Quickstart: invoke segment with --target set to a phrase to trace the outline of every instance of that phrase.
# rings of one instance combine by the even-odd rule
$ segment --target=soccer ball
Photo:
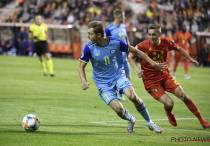
[[[22,121],[22,127],[26,130],[24,131],[30,132],[34,132],[39,128],[40,124],[40,122],[36,116],[37,115],[32,114],[29,114],[25,115]]]

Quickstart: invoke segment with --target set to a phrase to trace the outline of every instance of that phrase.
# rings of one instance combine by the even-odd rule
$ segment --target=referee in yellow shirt
[[[37,16],[35,17],[35,21],[34,23],[30,25],[29,30],[30,34],[30,38],[32,38],[34,42],[34,46],[37,54],[41,63],[41,65],[43,72],[44,76],[47,76],[48,74],[53,77],[54,75],[53,61],[52,60],[49,53],[48,52],[48,45],[47,41],[48,31],[48,27],[43,21],[41,16]]]

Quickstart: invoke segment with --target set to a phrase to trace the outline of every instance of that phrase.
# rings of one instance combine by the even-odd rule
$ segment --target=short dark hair
[[[155,29],[159,31],[160,33],[161,31],[161,26],[158,24],[149,24],[148,26],[148,30],[151,29]]]
[[[93,28],[94,29],[94,33],[97,34],[101,34],[102,38],[104,35],[104,30],[103,25],[101,21],[92,21],[88,24],[88,28]]]
[[[123,13],[120,9],[115,9],[117,10],[114,10],[113,14],[114,18],[121,16]]]

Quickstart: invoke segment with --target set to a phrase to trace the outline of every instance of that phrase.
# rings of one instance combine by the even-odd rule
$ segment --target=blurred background
[[[161,24],[163,35],[171,37],[173,39],[176,32],[180,30],[180,27],[184,24],[188,30],[192,35],[190,46],[190,54],[199,61],[201,66],[210,66],[210,0],[0,0],[0,55],[25,56],[35,56],[34,51],[33,42],[29,39],[28,32],[28,27],[33,21],[34,16],[41,15],[49,27],[49,49],[53,56],[75,58],[75,59],[79,58],[81,50],[84,45],[88,40],[87,35],[87,24],[92,20],[98,20],[103,21],[105,25],[113,20],[113,10],[119,8],[125,11],[125,22],[130,42],[134,46],[138,43],[146,38],[147,28],[148,24],[153,23],[157,23]]]

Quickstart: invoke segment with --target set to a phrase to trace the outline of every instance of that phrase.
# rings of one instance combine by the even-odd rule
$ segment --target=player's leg
[[[147,109],[141,98],[139,98],[139,97],[136,93],[132,85],[129,80],[125,77],[120,78],[117,82],[117,87],[119,91],[123,91],[123,92],[129,99],[130,100],[132,101],[135,106],[137,110],[147,122],[148,125],[150,129],[154,130],[156,132],[161,133],[162,131],[162,129],[157,126],[151,119],[150,117]]]
[[[44,55],[46,59],[46,63],[47,65],[48,71],[51,77],[52,76],[53,78],[54,74],[54,65],[52,59],[53,58],[51,58],[49,53],[45,53]]]
[[[166,94],[164,94],[160,97],[158,101],[162,103],[164,105],[164,109],[168,118],[169,122],[172,126],[177,126],[176,118],[175,117],[173,113],[172,112],[174,104],[173,100],[170,98],[170,96],[165,93]]]
[[[164,109],[168,118],[170,124],[174,126],[177,126],[176,120],[174,114],[173,116],[172,110],[174,105],[173,101],[170,97],[170,96],[165,93],[164,87],[162,87],[162,86],[158,84],[155,84],[153,85],[148,89],[147,90],[150,95],[155,99],[160,102],[164,105]]]
[[[178,86],[176,89],[174,94],[180,99],[182,100],[187,107],[198,119],[199,120],[201,125],[205,128],[210,128],[210,123],[204,119],[195,103],[194,103],[190,97],[186,94],[181,86]]]
[[[43,41],[42,44],[43,49],[41,50],[43,50],[42,54],[43,52],[45,59],[46,57],[46,62],[48,70],[48,71],[51,77],[52,76],[53,78],[54,74],[54,67],[52,59],[49,53],[48,52],[48,45],[46,41]]]
[[[186,80],[190,79],[189,70],[189,61],[186,59],[183,60],[184,72],[184,77]]]
[[[175,76],[176,71],[179,63],[181,59],[181,56],[179,52],[175,52],[175,59],[173,69],[173,75]]]
[[[125,120],[129,121],[128,124],[127,131],[128,133],[132,133],[134,130],[135,121],[136,121],[135,117],[130,114],[123,106],[119,100],[115,99],[113,100],[109,103],[109,106],[116,112],[118,116]]]
[[[36,50],[36,53],[39,59],[41,66],[43,74],[45,77],[47,74],[47,68],[46,64],[44,60],[44,57],[42,51],[42,47],[40,43],[41,42],[36,42],[35,41],[34,46]]]
[[[129,87],[131,88],[126,88],[124,92],[127,97],[128,97],[130,101],[132,101],[135,106],[137,110],[147,122],[147,125],[150,130],[154,130],[157,133],[162,133],[163,129],[158,126],[158,125],[154,123],[150,117],[149,113],[144,103],[141,98],[137,95],[133,87]]]
[[[43,73],[44,76],[47,76],[47,67],[45,62],[44,59],[43,55],[42,55],[38,56],[38,57],[41,64],[41,66]]]
[[[103,85],[102,89],[100,86],[99,94],[102,100],[113,109],[118,116],[123,119],[128,121],[128,125],[127,130],[129,133],[132,133],[134,128],[135,122],[136,121],[135,117],[131,115],[128,111],[128,110],[125,109],[119,100],[116,92],[116,91],[117,90],[112,87],[107,87]]]
[[[39,60],[40,61],[43,74],[45,77],[47,74],[47,70],[46,63],[45,63],[43,55],[39,55],[41,56],[38,56]]]

